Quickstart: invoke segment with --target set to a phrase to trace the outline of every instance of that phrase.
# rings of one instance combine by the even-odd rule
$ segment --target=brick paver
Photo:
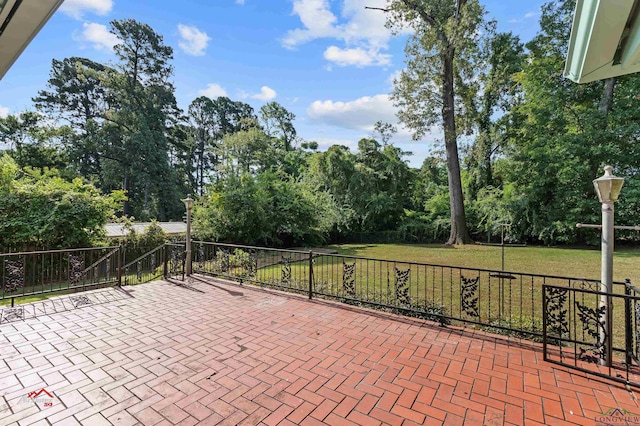
[[[505,425],[510,424],[594,424],[594,417],[616,408],[640,414],[637,393],[620,385],[543,362],[539,347],[501,337],[337,304],[201,278],[182,286],[163,281],[127,288],[131,296],[106,298],[107,302],[0,325],[0,425],[61,424],[75,425],[256,424],[400,425],[419,424]],[[44,388],[55,396],[51,404],[24,402],[24,395]],[[113,288],[101,292],[121,292]]]

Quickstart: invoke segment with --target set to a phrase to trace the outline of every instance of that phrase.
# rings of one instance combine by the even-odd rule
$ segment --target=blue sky
[[[0,116],[33,108],[31,98],[45,87],[52,60],[78,55],[107,63],[115,60],[111,48],[118,41],[107,30],[111,19],[132,18],[148,24],[164,37],[165,43],[174,48],[174,80],[179,106],[184,109],[199,95],[217,96],[222,95],[249,103],[257,110],[266,102],[275,100],[297,115],[295,124],[301,138],[318,141],[323,149],[336,142],[354,148],[360,138],[369,135],[376,120],[396,123],[395,110],[388,97],[393,77],[403,66],[405,36],[393,37],[384,27],[384,13],[364,9],[365,5],[384,7],[386,0],[180,0],[67,0],[0,82]],[[512,31],[527,41],[537,32],[542,1],[481,0],[490,18],[497,19],[499,31]],[[409,132],[401,131],[393,141],[402,148],[415,154],[409,158],[411,166],[418,167],[440,138],[438,130],[420,142],[411,141]]]

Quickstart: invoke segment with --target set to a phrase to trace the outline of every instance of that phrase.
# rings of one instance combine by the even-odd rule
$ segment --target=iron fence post
[[[117,275],[118,287],[122,287],[122,259],[124,255],[124,250],[122,245],[120,244],[118,249],[118,253],[117,257],[118,261],[117,266]]]
[[[625,359],[627,372],[632,361],[632,356],[631,354],[633,342],[632,327],[631,300],[630,297],[625,297]],[[625,296],[631,296],[630,279],[625,279]]]
[[[313,251],[309,250],[309,273],[308,294],[308,298],[311,300],[313,296]]]
[[[165,242],[162,249],[161,248],[163,259],[163,275],[164,279],[166,279],[168,275],[168,254],[167,245]]]
[[[546,284],[543,284],[542,289],[543,318],[542,320],[543,322],[543,360],[548,362],[547,347],[547,298],[546,296],[547,288]]]
[[[610,292],[607,296],[607,313],[606,311],[608,340],[606,343],[606,357],[607,355],[606,364],[610,371],[612,367],[613,345],[613,298]]]

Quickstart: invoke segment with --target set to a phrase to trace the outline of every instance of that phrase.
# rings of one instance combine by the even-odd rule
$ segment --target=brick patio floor
[[[132,296],[90,306],[0,325],[0,425],[61,424],[107,425],[282,424],[376,425],[445,424],[594,424],[594,417],[616,407],[640,414],[636,394],[615,383],[592,379],[543,362],[541,352],[501,338],[346,306],[209,280],[195,281],[184,287],[163,281],[127,288]],[[53,401],[25,402],[26,394],[43,389],[53,395]]]

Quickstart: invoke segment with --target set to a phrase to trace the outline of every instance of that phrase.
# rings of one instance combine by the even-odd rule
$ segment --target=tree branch
[[[447,46],[449,46],[449,41],[435,19],[416,3],[412,0],[402,0],[405,6],[417,13],[424,22],[433,28],[435,32],[438,39]],[[457,0],[460,1],[466,1],[464,0]]]
[[[382,11],[385,12],[389,12],[392,10],[387,8],[383,8],[373,7],[365,6],[365,9],[376,10]]]

